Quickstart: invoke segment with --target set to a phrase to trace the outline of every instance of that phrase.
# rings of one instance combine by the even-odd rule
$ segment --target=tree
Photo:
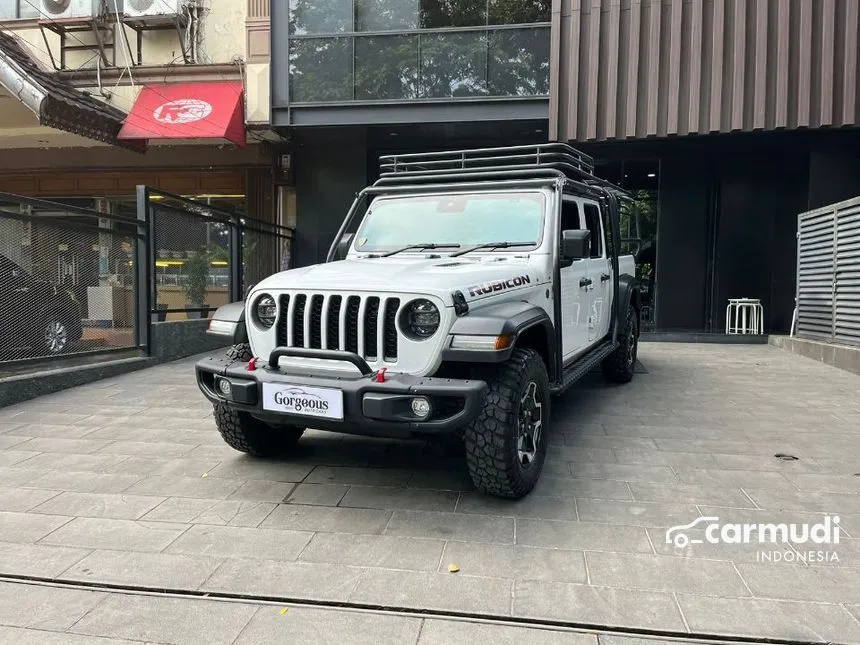
[[[208,283],[210,257],[207,247],[201,247],[185,262],[184,267],[187,273],[185,286],[186,304],[192,307],[204,307]]]

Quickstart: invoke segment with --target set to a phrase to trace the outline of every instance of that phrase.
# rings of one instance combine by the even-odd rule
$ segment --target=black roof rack
[[[414,185],[430,182],[467,181],[544,178],[563,178],[611,191],[621,198],[629,197],[628,193],[619,187],[595,175],[593,158],[565,143],[546,143],[542,144],[405,154],[385,155],[380,157],[380,177],[375,186]]]

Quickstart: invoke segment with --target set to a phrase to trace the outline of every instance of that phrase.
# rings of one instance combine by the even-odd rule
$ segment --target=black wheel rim
[[[519,464],[523,467],[528,468],[535,462],[542,437],[543,415],[543,407],[541,391],[535,381],[530,381],[526,387],[520,402],[518,417],[518,435],[517,448]]]

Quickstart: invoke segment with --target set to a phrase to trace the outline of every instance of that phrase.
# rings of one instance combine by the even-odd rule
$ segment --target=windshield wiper
[[[460,248],[461,245],[456,243],[447,244],[427,243],[420,243],[416,244],[411,244],[395,250],[384,253],[376,257],[388,257],[407,250],[418,249],[424,250],[424,249],[453,248]]]
[[[532,246],[536,244],[536,242],[511,242],[502,241],[498,242],[493,242],[485,243],[473,246],[458,252],[453,253],[448,257],[457,257],[481,249],[489,249],[506,248],[524,246]]]

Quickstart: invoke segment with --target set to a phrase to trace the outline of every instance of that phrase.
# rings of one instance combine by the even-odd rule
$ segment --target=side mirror
[[[345,259],[348,253],[350,245],[354,236],[354,233],[344,233],[341,239],[338,243],[336,255],[336,259],[341,260]]]
[[[589,257],[590,253],[590,244],[591,232],[586,229],[579,229],[575,230],[566,230],[562,232],[562,247],[561,251],[562,259],[569,262]]]

